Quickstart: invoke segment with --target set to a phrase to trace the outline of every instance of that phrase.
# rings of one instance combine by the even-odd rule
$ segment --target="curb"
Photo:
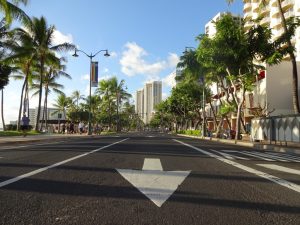
[[[284,152],[291,153],[300,154],[300,148],[295,148],[278,146],[274,145],[261,144],[249,142],[237,141],[237,143],[236,144],[234,140],[219,139],[217,138],[211,138],[207,137],[203,138],[198,136],[193,136],[181,134],[177,134],[177,136],[181,136],[186,137],[198,139],[211,141],[229,144],[253,148],[261,150],[269,150],[279,152]]]

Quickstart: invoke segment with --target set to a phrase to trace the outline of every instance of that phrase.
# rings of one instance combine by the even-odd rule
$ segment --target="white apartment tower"
[[[144,111],[144,89],[143,89],[136,91],[136,101],[135,110],[139,117],[143,119],[144,119],[144,114],[145,116]]]
[[[284,61],[278,65],[272,66],[266,65],[265,75],[257,83],[257,85],[252,94],[249,94],[249,98],[247,105],[250,109],[259,105],[263,106],[266,105],[270,110],[275,109],[275,111],[271,113],[272,116],[291,114],[293,113],[292,100],[292,66],[288,55],[286,56]],[[260,22],[261,25],[265,25],[272,29],[272,38],[274,42],[284,31],[280,14],[280,10],[277,4],[277,0],[267,0],[265,5],[261,5],[261,0],[244,0],[244,10],[245,29],[249,29],[253,25],[253,20],[254,20],[261,16],[263,18]],[[286,20],[292,16],[300,16],[300,0],[281,0],[281,6]],[[295,54],[297,62],[298,74],[300,70],[300,28],[297,28],[295,36],[290,40],[296,49]],[[300,90],[300,83],[297,89]],[[285,90],[283,91],[277,91],[279,90]]]
[[[136,112],[142,119],[145,124],[149,124],[150,121],[152,117],[155,112],[155,106],[161,102],[162,100],[162,81],[154,81],[152,82],[146,83],[143,89],[136,92],[136,107],[135,105]]]
[[[205,33],[208,37],[212,38],[216,33],[216,30],[215,23],[219,20],[225,15],[229,15],[228,14],[233,16],[233,18],[237,23],[241,23],[241,18],[240,16],[232,15],[231,13],[227,12],[221,12],[219,13],[215,16],[214,16],[212,20],[209,21],[205,26]]]
[[[266,25],[272,29],[273,36],[273,40],[276,40],[284,31],[281,21],[280,11],[277,4],[277,0],[267,0],[266,5],[262,5],[260,0],[244,0],[244,10],[245,27],[246,29],[250,28],[253,24],[252,20],[256,19],[261,15],[263,19],[260,21],[261,25]],[[281,3],[285,18],[287,19],[293,16],[300,16],[300,0],[282,0]],[[295,37],[290,41],[296,46],[296,51],[297,61],[300,61],[300,28],[297,29]]]

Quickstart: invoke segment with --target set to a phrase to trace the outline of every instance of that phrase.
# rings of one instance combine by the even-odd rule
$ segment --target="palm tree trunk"
[[[23,106],[22,108],[23,104],[23,100],[25,88],[27,81],[27,77],[26,77],[23,84],[21,92],[20,104],[19,109],[18,119],[17,126],[17,130],[20,130],[20,125],[22,110]]]
[[[294,53],[293,50],[290,50],[289,53],[291,59],[292,65],[292,78],[293,82],[292,85],[292,89],[293,103],[294,113],[300,113],[299,99],[298,86],[298,75],[296,58]],[[284,28],[284,33],[286,33],[288,32],[287,27],[287,25],[283,10],[281,4],[281,0],[277,0],[277,4],[279,8],[281,18],[282,22],[283,30]],[[287,45],[289,49],[292,49],[293,46],[290,39],[288,40],[287,41]]]
[[[44,65],[44,61],[45,60],[41,59],[40,70],[40,79],[39,92],[39,96],[38,109],[36,123],[35,130],[38,131],[39,131],[39,124],[40,118],[41,104],[43,89],[43,83]]]
[[[47,131],[48,129],[47,130],[48,127],[48,94],[47,92],[45,99],[45,127]],[[48,93],[48,90],[47,91]]]
[[[1,116],[2,120],[3,130],[4,132],[6,130],[4,118],[4,108],[3,110],[4,102],[4,92],[2,88],[1,93]]]
[[[45,94],[44,103],[43,110],[42,121],[40,126],[40,130],[42,130],[43,126],[45,122],[44,123],[45,119],[46,107],[47,93],[47,88],[45,88]]]

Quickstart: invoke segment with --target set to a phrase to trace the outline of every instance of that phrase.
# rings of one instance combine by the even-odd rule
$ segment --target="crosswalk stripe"
[[[220,157],[212,153],[196,147],[178,140],[174,139],[173,138],[174,141],[193,149],[204,154],[214,158],[227,164],[231,165],[240,169],[256,175],[285,187],[300,193],[300,185],[293,183],[275,176],[257,170],[247,166],[245,166],[236,162],[232,161],[229,160],[222,157]]]
[[[253,154],[261,155],[259,156],[270,158],[277,161],[288,162],[288,160],[280,158],[280,157],[269,155],[264,153],[256,152]]]
[[[267,158],[257,155],[252,152],[251,153],[242,151],[243,152],[239,152],[242,154],[254,157],[268,161],[275,161],[275,160]]]
[[[269,154],[275,155],[280,157],[284,157],[285,158],[296,162],[300,162],[300,158],[295,156],[281,153],[281,154],[270,152]]]
[[[262,159],[269,161],[273,161],[292,162],[300,162],[300,158],[297,157],[292,155],[286,154],[281,154],[274,152],[257,152],[253,151],[251,152],[232,150],[221,150],[222,152],[231,153],[238,153]],[[250,160],[247,158],[246,158],[230,154],[226,154],[234,158],[246,160]]]
[[[224,153],[211,149],[209,149],[218,154],[220,154],[226,158],[229,159],[233,160],[234,159],[231,155]]]
[[[255,164],[259,166],[260,166],[274,170],[275,170],[279,171],[293,174],[300,175],[300,171],[298,170],[285,167],[276,165],[274,164]]]

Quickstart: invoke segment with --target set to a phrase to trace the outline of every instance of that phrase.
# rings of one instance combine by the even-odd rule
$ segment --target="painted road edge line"
[[[105,146],[99,148],[86,153],[82,154],[79,155],[62,161],[45,167],[38,169],[22,175],[16,177],[2,182],[0,184],[0,188],[1,188],[12,183],[16,182],[20,180],[37,174],[45,171],[49,169],[57,167],[66,163],[70,162],[88,155],[99,151],[109,147],[120,143],[125,141],[129,139],[130,138],[126,138],[126,139],[121,140]]]
[[[266,179],[273,182],[290,189],[300,193],[300,185],[298,185],[296,184],[280,178],[263,172],[257,170],[243,165],[230,160],[224,158],[214,154],[201,149],[193,146],[191,145],[175,139],[172,140],[186,146],[198,151],[204,154],[212,157],[223,162],[238,168]]]

